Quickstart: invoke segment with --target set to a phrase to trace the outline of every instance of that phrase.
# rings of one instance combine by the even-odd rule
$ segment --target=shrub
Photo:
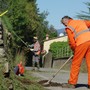
[[[62,58],[69,57],[72,53],[72,52],[68,44],[68,42],[53,42],[50,46],[50,50],[52,53],[52,55],[54,59],[58,58]]]

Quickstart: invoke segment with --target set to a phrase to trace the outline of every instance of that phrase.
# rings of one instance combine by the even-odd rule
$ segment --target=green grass
[[[14,89],[17,90],[46,90],[42,87],[44,86],[42,86],[36,82],[38,78],[32,76],[32,73],[30,71],[26,71],[24,75],[24,77],[20,76],[17,76],[16,80],[14,80],[15,85],[14,83]]]
[[[11,84],[12,84],[14,90],[47,90],[45,89],[44,88],[44,87],[37,83],[38,78],[32,76],[32,72],[30,71],[25,71],[24,76],[19,76],[15,75],[13,71],[12,70],[9,78],[4,78],[3,74],[0,74],[1,75],[0,78],[0,90],[10,90],[8,89]]]

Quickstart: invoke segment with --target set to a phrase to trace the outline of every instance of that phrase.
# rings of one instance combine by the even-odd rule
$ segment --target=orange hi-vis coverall
[[[19,70],[19,74],[24,74],[24,65],[23,67],[22,63],[20,63],[18,64]]]
[[[88,28],[90,28],[90,20],[76,20],[70,19],[66,28],[67,29],[65,29],[68,36],[69,42],[69,44],[71,48],[74,52],[74,56],[72,60],[72,62],[70,74],[70,79],[68,81],[69,84],[75,84],[73,85],[77,84],[78,77],[80,69],[81,64],[84,57],[86,58],[86,61],[88,73],[88,85],[90,85],[90,32]]]

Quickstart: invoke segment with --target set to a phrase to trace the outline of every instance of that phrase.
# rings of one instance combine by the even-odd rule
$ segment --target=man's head
[[[36,37],[36,36],[32,38],[34,38],[34,42],[35,42],[39,39]]]
[[[71,18],[72,20],[72,18],[68,16],[64,16],[61,20],[61,23],[66,26],[67,26],[68,23]]]

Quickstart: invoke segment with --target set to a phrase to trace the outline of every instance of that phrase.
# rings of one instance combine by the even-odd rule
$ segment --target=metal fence
[[[73,53],[69,46],[65,47],[63,47],[55,51],[57,52],[53,53],[52,54],[52,55],[54,59],[61,58],[66,58],[70,57]]]

